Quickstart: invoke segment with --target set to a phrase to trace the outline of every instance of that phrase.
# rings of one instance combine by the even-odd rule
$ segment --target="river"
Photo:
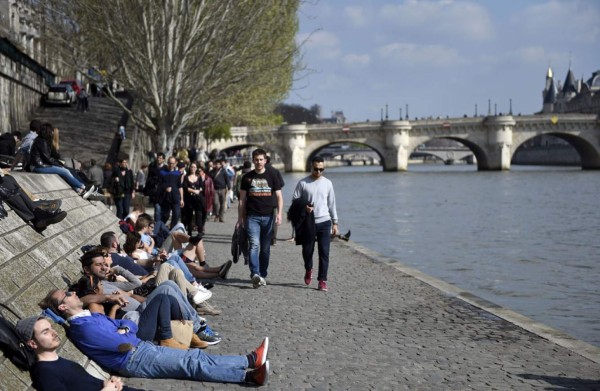
[[[583,171],[577,167],[512,166],[511,172],[477,172],[476,166],[464,165],[414,164],[404,173],[383,172],[380,166],[327,168],[325,174],[334,184],[341,232],[352,229],[352,240],[375,251],[534,319],[594,345],[600,346],[600,243],[598,239],[600,179],[600,171]],[[305,174],[285,174],[284,201],[287,209],[295,185]],[[331,286],[335,287],[335,265],[330,270]]]

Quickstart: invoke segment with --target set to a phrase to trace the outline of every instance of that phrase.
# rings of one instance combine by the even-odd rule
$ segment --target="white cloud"
[[[305,51],[318,58],[325,59],[332,59],[339,58],[341,54],[340,41],[336,35],[328,31],[319,30],[309,34],[299,34],[297,41],[303,45]]]
[[[410,32],[417,28],[422,30],[426,34],[432,34],[437,37],[465,39],[475,41],[486,41],[494,36],[492,20],[486,9],[479,5],[471,2],[446,0],[437,2],[407,0],[399,5],[383,5],[380,11],[380,19],[393,23],[399,31]]]
[[[366,25],[368,21],[365,15],[365,9],[360,6],[350,6],[343,8],[346,15],[350,20],[351,26],[348,27],[361,27]]]
[[[381,47],[376,50],[379,55],[382,59],[399,63],[403,65],[417,66],[428,65],[434,67],[444,67],[453,66],[464,62],[457,51],[452,48],[440,45],[420,45],[409,43],[393,43]]]
[[[347,54],[342,57],[343,64],[349,67],[356,68],[363,68],[369,65],[371,60],[370,56],[367,54]]]
[[[304,42],[307,47],[319,49],[324,48],[328,48],[337,47],[339,44],[339,38],[334,34],[328,31],[319,30],[309,34],[298,34],[298,41]]]
[[[563,42],[578,42],[590,44],[596,44],[600,39],[600,12],[596,4],[592,1],[555,1],[529,6],[510,18],[511,29],[518,30],[521,36],[526,37],[530,40],[543,40],[557,44]]]

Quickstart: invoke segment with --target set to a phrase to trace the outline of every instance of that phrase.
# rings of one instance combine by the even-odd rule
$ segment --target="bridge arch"
[[[277,154],[281,159],[285,159],[285,152],[283,148],[279,145],[270,143],[244,143],[246,144],[241,144],[229,145],[223,148],[219,151],[227,153],[238,150],[242,150],[246,149],[253,150],[259,148],[264,149],[270,156],[273,153]],[[252,160],[250,156],[248,156],[248,160]]]
[[[550,133],[545,133],[545,135],[556,137],[567,142],[576,150],[580,157],[582,169],[597,169],[600,165],[600,152],[594,145],[594,141],[588,140],[585,136],[564,132],[554,132]],[[519,144],[513,145],[513,149],[511,159],[519,148],[527,142],[537,136],[534,136],[527,139],[519,140]]]
[[[360,145],[365,147],[372,151],[378,156],[380,164],[385,168],[385,160],[383,154],[377,148],[362,141],[356,141],[349,139],[345,140],[325,141],[312,143],[308,145],[305,151],[306,160],[305,163],[305,170],[310,173],[311,167],[311,163],[312,159],[325,149],[330,146],[341,144],[349,144]]]

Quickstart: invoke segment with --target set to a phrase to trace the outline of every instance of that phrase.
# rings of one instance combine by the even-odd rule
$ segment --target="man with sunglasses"
[[[50,309],[58,315],[68,320],[69,324],[67,335],[77,348],[105,369],[123,376],[149,378],[173,378],[215,382],[246,383],[262,386],[268,382],[269,373],[268,348],[268,338],[255,350],[247,355],[229,356],[209,355],[198,349],[184,350],[155,345],[150,342],[140,340],[137,335],[138,327],[135,323],[128,320],[116,320],[109,318],[103,314],[93,313],[83,309],[83,303],[77,296],[62,289],[52,289],[38,305],[43,309]]]
[[[292,201],[301,200],[306,203],[306,214],[313,214],[315,227],[313,235],[302,242],[302,253],[305,265],[305,272],[304,281],[306,285],[310,285],[312,281],[313,261],[314,245],[316,240],[318,244],[319,265],[318,276],[318,291],[328,291],[327,280],[329,257],[329,253],[331,236],[336,236],[338,232],[338,218],[336,208],[335,196],[332,182],[323,176],[324,166],[324,158],[316,156],[311,163],[312,171],[310,175],[299,181],[292,196]]]

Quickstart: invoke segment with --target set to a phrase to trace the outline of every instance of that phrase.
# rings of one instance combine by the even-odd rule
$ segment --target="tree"
[[[94,63],[105,70],[107,81],[116,80],[130,92],[135,100],[131,113],[133,121],[151,138],[154,150],[171,151],[177,138],[183,131],[207,127],[215,123],[232,123],[257,122],[271,114],[273,108],[285,95],[291,86],[293,73],[297,64],[295,36],[298,27],[297,14],[299,0],[105,0],[48,0],[45,4],[46,25],[52,25],[60,42],[69,43],[73,49],[63,54],[68,62],[84,70],[82,62],[89,66]]]

